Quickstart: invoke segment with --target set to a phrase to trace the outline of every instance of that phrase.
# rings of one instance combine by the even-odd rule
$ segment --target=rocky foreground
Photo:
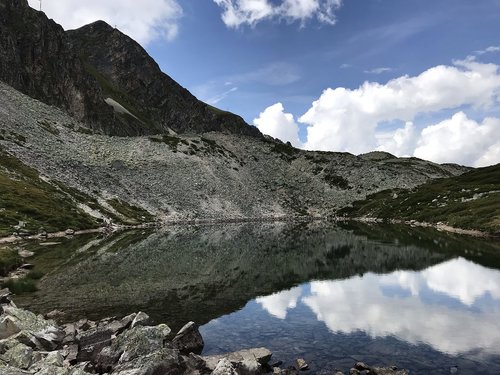
[[[204,344],[203,339],[195,323],[189,322],[175,335],[171,335],[171,330],[166,324],[150,325],[150,318],[143,312],[135,313],[123,318],[110,318],[95,322],[84,319],[74,323],[59,325],[54,321],[15,306],[9,297],[10,292],[5,289],[0,292],[0,373],[4,375],[72,375],[99,374],[140,375],[185,374],[235,374],[249,375],[266,373],[281,374],[295,374],[309,369],[308,363],[299,358],[295,365],[285,369],[280,368],[281,362],[272,363],[272,352],[265,348],[246,349],[236,352],[212,356],[201,356]],[[349,374],[406,375],[407,371],[394,368],[372,368],[362,363],[358,363],[349,370]],[[342,375],[342,371],[336,371],[334,375]]]

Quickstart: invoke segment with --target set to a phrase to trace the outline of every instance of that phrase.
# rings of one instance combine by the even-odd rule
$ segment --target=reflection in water
[[[300,287],[296,287],[287,291],[283,291],[266,297],[261,297],[256,299],[257,302],[272,315],[280,319],[285,319],[287,314],[287,310],[295,308],[297,304],[297,301],[301,295],[302,291]]]
[[[19,305],[43,313],[55,309],[66,311],[66,320],[76,320],[84,316],[96,319],[112,315],[124,315],[140,310],[147,312],[158,322],[167,322],[175,332],[189,319],[201,324],[208,354],[254,346],[268,346],[279,359],[291,360],[303,355],[318,370],[327,362],[343,367],[343,359],[349,367],[353,361],[362,360],[373,364],[392,363],[426,373],[449,373],[449,367],[440,372],[433,372],[437,363],[460,364],[462,374],[467,368],[477,370],[478,363],[484,364],[483,372],[490,369],[500,372],[500,275],[500,247],[497,243],[459,237],[430,230],[392,226],[388,227],[343,227],[314,224],[246,225],[174,228],[152,233],[128,232],[109,238],[65,241],[54,247],[31,248],[37,254],[29,261],[46,274],[39,284],[39,292],[15,299]]]
[[[443,263],[421,272],[412,272],[400,271],[382,276],[371,274],[340,281],[329,281],[311,282],[310,287],[310,294],[302,296],[302,302],[312,309],[318,320],[324,322],[331,331],[349,334],[361,330],[372,337],[393,336],[412,344],[425,343],[442,352],[453,354],[464,353],[478,348],[492,354],[500,354],[500,272],[484,268],[460,258]]]

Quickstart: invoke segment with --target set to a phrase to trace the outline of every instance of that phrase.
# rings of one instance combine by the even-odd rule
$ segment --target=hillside
[[[363,200],[355,202],[353,206],[339,211],[339,215],[373,217],[387,219],[416,220],[432,223],[443,222],[455,227],[467,229],[478,229],[493,233],[500,233],[500,165],[496,165],[471,171],[462,175],[433,181],[409,190],[399,189],[390,189],[369,195]]]
[[[114,137],[96,133],[62,111],[26,96],[4,84],[0,84],[1,132],[0,147],[18,162],[19,171],[3,167],[4,175],[15,181],[27,166],[39,173],[39,178],[24,179],[32,187],[42,188],[51,201],[49,211],[57,215],[69,210],[75,210],[94,221],[105,217],[124,222],[194,220],[221,220],[307,216],[328,216],[335,210],[381,190],[397,188],[411,188],[431,179],[463,173],[467,168],[451,165],[440,165],[416,159],[403,159],[393,158],[378,160],[341,153],[310,152],[299,150],[273,140],[216,132],[193,134],[126,137]],[[28,203],[15,199],[5,202],[8,197],[16,197],[16,193],[9,189],[9,194],[2,193],[2,207],[16,212],[3,225],[2,232],[7,232],[21,220],[31,224],[29,228],[32,232],[46,226],[43,217],[26,212],[19,205]],[[53,186],[63,187],[65,200],[72,206],[61,206],[54,195]],[[63,221],[55,229],[64,229],[72,223]]]

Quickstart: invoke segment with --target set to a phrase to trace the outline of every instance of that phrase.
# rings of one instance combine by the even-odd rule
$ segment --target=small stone
[[[131,328],[135,328],[137,326],[147,326],[150,324],[151,320],[149,316],[146,313],[142,312],[138,312],[131,324]]]
[[[75,234],[75,231],[72,229],[67,229],[65,232],[65,233],[67,236],[71,236]]]
[[[296,360],[297,368],[302,371],[305,371],[309,369],[309,366],[304,359],[300,358]]]

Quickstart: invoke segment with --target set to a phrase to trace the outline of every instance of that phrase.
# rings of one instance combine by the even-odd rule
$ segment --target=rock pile
[[[5,375],[74,375],[97,374],[128,375],[167,375],[183,374],[202,375],[255,375],[263,373],[284,374],[297,374],[310,368],[304,360],[300,360],[300,366],[280,369],[281,362],[271,366],[270,362],[273,353],[265,348],[257,348],[219,355],[209,356],[200,356],[204,346],[203,339],[195,322],[189,322],[175,335],[171,335],[171,330],[166,324],[152,325],[149,316],[142,312],[132,314],[123,318],[108,318],[97,322],[84,319],[74,323],[59,325],[54,321],[15,306],[10,299],[8,290],[0,290],[0,374]],[[383,375],[407,375],[406,371],[393,368],[373,368],[358,362],[348,374]]]

